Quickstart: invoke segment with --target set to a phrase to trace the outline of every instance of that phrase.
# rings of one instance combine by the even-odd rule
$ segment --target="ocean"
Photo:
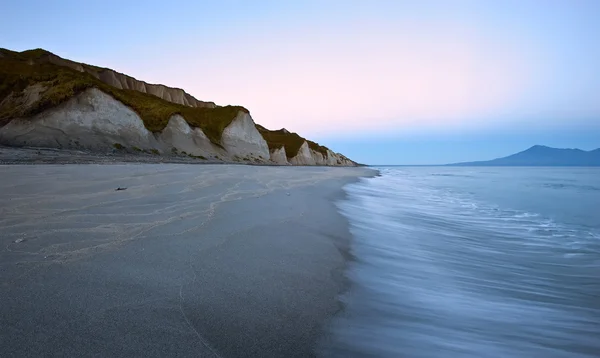
[[[343,357],[600,357],[600,168],[380,167],[381,176],[362,180],[346,187],[347,198],[337,204],[351,224],[353,261],[348,266],[349,289],[341,298],[345,308],[333,319],[321,351],[324,356]]]

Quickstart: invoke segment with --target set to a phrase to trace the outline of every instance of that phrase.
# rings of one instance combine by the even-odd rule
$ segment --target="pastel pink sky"
[[[487,134],[495,134],[484,142],[496,141],[498,150],[485,155],[509,154],[520,146],[538,144],[589,147],[600,145],[589,133],[600,132],[600,26],[600,1],[594,0],[345,0],[315,0],[295,1],[253,0],[190,1],[92,0],[81,6],[81,1],[67,0],[52,4],[41,0],[25,0],[4,5],[5,19],[0,25],[1,47],[22,50],[40,47],[74,60],[111,68],[146,81],[182,88],[199,99],[222,104],[238,104],[250,109],[255,121],[271,129],[286,128],[329,145],[368,163],[383,136],[399,147],[418,134],[422,143],[461,138],[466,151],[454,153],[458,160],[487,159],[464,156],[483,151],[480,144],[467,145],[466,132],[477,142]],[[455,159],[440,159],[440,150],[430,150],[432,157],[413,158],[417,162]],[[555,141],[547,138],[559,138],[569,130],[572,140]],[[457,146],[440,144],[441,152],[449,153]],[[523,141],[509,145],[517,133]],[[540,136],[539,130],[553,130]]]
[[[137,71],[142,77],[179,85],[202,99],[209,99],[221,104],[234,103],[247,106],[258,121],[270,128],[286,127],[304,133],[359,130],[403,126],[459,125],[480,118],[487,118],[519,103],[538,75],[536,54],[528,51],[525,43],[487,43],[473,35],[473,30],[458,24],[445,24],[440,32],[425,33],[416,25],[383,26],[374,23],[361,25],[368,33],[348,27],[343,29],[343,34],[328,34],[317,31],[274,33],[259,36],[236,34],[221,44],[193,47],[185,51],[179,51],[175,66],[166,65],[173,60],[169,52],[157,54],[164,66],[158,74],[152,67]]]

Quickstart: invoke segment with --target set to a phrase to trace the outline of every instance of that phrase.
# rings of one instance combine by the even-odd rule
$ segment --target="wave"
[[[573,189],[583,191],[600,191],[600,187],[598,187],[590,185],[579,185],[564,183],[543,183],[542,186],[546,188],[557,189]]]
[[[566,224],[540,213],[510,208],[479,198],[473,193],[444,184],[428,182],[426,173],[393,169],[382,172],[383,177],[366,179],[346,187],[347,199],[337,205],[349,220],[354,239],[352,249],[356,261],[350,265],[348,276],[353,286],[342,299],[347,309],[332,322],[330,341],[325,348],[326,354],[332,356],[429,357],[449,356],[458,357],[593,357],[600,352],[600,300],[600,285],[596,279],[600,268],[600,243],[598,231],[586,227]]]
[[[459,174],[441,173],[432,173],[431,176],[451,177],[474,177],[470,175],[461,174],[463,175]]]

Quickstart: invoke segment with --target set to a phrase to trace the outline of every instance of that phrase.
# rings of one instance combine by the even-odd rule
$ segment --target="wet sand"
[[[44,356],[245,357],[311,357],[323,325],[340,307],[336,296],[344,288],[343,273],[349,242],[347,222],[336,210],[334,201],[342,195],[341,185],[373,172],[367,168],[262,167],[227,165],[124,164],[120,165],[0,165],[0,357]]]

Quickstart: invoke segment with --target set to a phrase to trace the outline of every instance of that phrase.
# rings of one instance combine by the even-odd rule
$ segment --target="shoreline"
[[[348,272],[352,265],[357,262],[357,257],[353,252],[352,248],[353,244],[352,240],[354,239],[350,231],[350,218],[346,215],[342,214],[341,210],[337,204],[349,200],[349,196],[344,187],[355,184],[364,179],[369,179],[382,176],[381,172],[377,169],[369,168],[371,171],[370,175],[365,175],[358,177],[354,180],[344,184],[342,187],[342,192],[339,198],[334,201],[338,214],[343,217],[347,224],[348,237],[347,246],[344,251],[344,264],[340,279],[342,283],[342,288],[339,292],[337,298],[339,309],[324,322],[321,335],[318,340],[315,349],[315,357],[330,357],[332,344],[335,340],[336,330],[335,326],[336,320],[343,316],[347,308],[347,303],[344,296],[351,292],[352,286],[356,282],[348,276]]]
[[[376,171],[368,168],[320,167],[264,167],[237,165],[138,165],[120,164],[97,167],[69,165],[0,166],[4,178],[0,209],[5,214],[0,220],[3,270],[0,274],[0,302],[2,355],[34,356],[42,353],[64,355],[227,356],[314,356],[326,324],[342,309],[339,297],[349,286],[344,274],[350,255],[350,237],[348,221],[338,212],[335,202],[344,197],[343,186],[362,177],[376,175]],[[118,187],[127,187],[125,191],[114,191]]]
[[[0,145],[0,165],[19,165],[58,164],[62,165],[69,164],[96,164],[101,165],[124,164],[225,164],[248,165],[276,166],[276,164],[264,163],[254,163],[250,162],[201,159],[197,157],[192,157],[181,154],[179,155],[156,155],[148,153],[137,153],[115,150],[112,152],[98,152],[81,150],[52,148],[30,147],[12,147]]]
[[[222,164],[240,165],[261,166],[279,166],[283,167],[292,166],[346,167],[352,167],[339,165],[332,166],[328,165],[303,165],[279,164],[270,161],[262,162],[258,161],[230,160],[222,160],[210,159],[181,154],[153,154],[146,152],[134,152],[123,150],[114,150],[111,152],[100,152],[83,150],[69,149],[34,147],[15,147],[0,145],[0,165],[25,165],[48,164],[97,164],[101,165],[122,164]],[[356,167],[368,167],[365,165],[356,163]]]

